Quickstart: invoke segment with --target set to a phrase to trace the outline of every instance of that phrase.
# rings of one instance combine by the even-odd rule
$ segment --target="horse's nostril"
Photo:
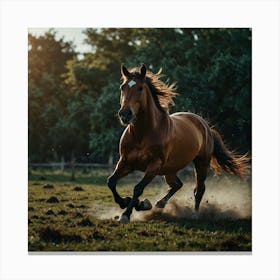
[[[120,118],[121,117],[124,117],[125,115],[125,110],[119,110],[118,114]]]
[[[127,119],[131,118],[133,114],[131,109],[126,109],[124,110],[120,110],[118,114],[119,114],[120,117]]]
[[[119,110],[118,114],[120,119],[123,124],[128,124],[132,120],[134,116],[133,115],[133,111],[130,109],[122,109],[120,110]]]
[[[121,117],[122,115],[122,110],[119,110],[118,112],[118,116]]]

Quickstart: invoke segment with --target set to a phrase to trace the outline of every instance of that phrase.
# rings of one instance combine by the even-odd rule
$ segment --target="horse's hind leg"
[[[164,208],[169,199],[183,186],[183,184],[179,178],[175,175],[166,175],[165,178],[167,183],[170,187],[170,188],[167,194],[160,200],[156,203],[156,207],[159,208]]]
[[[195,202],[195,210],[198,211],[201,200],[205,191],[205,182],[204,184],[207,175],[207,171],[209,166],[209,161],[196,158],[194,161],[195,166],[195,170],[196,186],[194,190]]]

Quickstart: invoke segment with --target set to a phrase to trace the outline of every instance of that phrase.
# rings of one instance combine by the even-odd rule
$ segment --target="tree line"
[[[230,148],[244,153],[251,150],[251,30],[246,28],[196,29],[170,28],[105,28],[97,29],[89,28],[84,31],[86,38],[85,43],[91,46],[92,52],[81,54],[77,53],[74,44],[62,38],[58,39],[55,30],[51,29],[43,35],[38,37],[28,33],[28,136],[29,158],[30,162],[71,161],[104,163],[118,159],[118,142],[123,129],[116,116],[119,108],[120,65],[123,61],[128,67],[138,66],[144,62],[151,72],[156,72],[161,68],[164,75],[163,81],[176,82],[178,95],[175,100],[175,105],[170,108],[170,113],[178,111],[190,111],[201,115],[220,131]]]

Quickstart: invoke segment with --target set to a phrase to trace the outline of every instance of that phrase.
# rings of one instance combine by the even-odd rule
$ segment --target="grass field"
[[[69,180],[70,175],[66,172],[47,170],[34,171],[29,177],[28,192],[28,245],[29,251],[155,251],[251,251],[251,191],[250,184],[230,177],[210,177],[207,181],[207,189],[201,204],[201,213],[197,220],[193,215],[193,194],[194,178],[183,173],[181,177],[184,182],[184,186],[170,201],[164,210],[153,209],[145,212],[133,212],[130,224],[120,224],[117,220],[122,211],[115,203],[111,193],[106,184],[106,179],[111,171],[105,170],[99,170],[77,171],[75,183]],[[147,198],[153,203],[165,194],[167,187],[161,178],[157,178],[146,188],[142,197]],[[118,189],[122,196],[131,196],[133,186],[139,179],[138,173],[120,181]]]

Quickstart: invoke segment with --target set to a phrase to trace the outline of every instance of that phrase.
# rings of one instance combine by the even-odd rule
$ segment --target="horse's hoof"
[[[148,199],[144,199],[146,200],[139,202],[138,200],[138,202],[135,206],[135,210],[138,211],[145,211],[150,210],[152,209],[152,205],[150,201]]]
[[[150,201],[147,199],[146,199],[142,202],[143,204],[143,209],[144,211],[151,210],[152,209],[152,205]]]
[[[128,223],[130,221],[129,217],[123,214],[122,215],[119,220],[119,222],[124,223]]]
[[[155,206],[158,208],[164,208],[166,204],[164,201],[161,200],[157,202]]]

